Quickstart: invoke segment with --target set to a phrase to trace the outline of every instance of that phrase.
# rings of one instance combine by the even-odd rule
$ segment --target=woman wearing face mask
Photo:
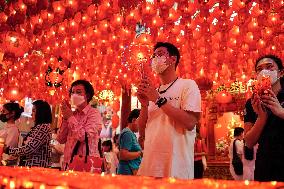
[[[3,108],[0,116],[0,120],[5,123],[6,123],[4,127],[0,132],[0,138],[2,138],[5,140],[5,144],[6,146],[17,147],[18,145],[19,137],[20,133],[18,128],[15,124],[15,121],[19,119],[21,115],[24,110],[25,109],[18,104],[18,103],[11,102],[3,105]],[[8,166],[13,166],[17,164],[17,158],[3,153],[2,158],[2,164]]]
[[[266,90],[264,94],[255,93],[252,98],[247,101],[245,109],[244,122],[245,120],[245,144],[247,147],[252,149],[257,143],[259,144],[256,156],[254,179],[258,181],[269,181],[273,180],[278,181],[284,181],[284,104],[284,87],[281,76],[282,75],[283,67],[281,59],[272,55],[267,55],[258,59],[255,66],[256,72],[258,74],[258,78],[264,74],[270,76],[271,80],[271,90]]]
[[[10,146],[4,147],[4,152],[9,155],[16,156],[20,156],[20,166],[26,166],[30,167],[34,166],[43,167],[49,167],[51,164],[51,151],[50,142],[52,133],[51,132],[50,126],[52,119],[51,109],[48,103],[42,100],[38,100],[34,102],[33,101],[32,118],[34,121],[34,125],[26,136],[23,141],[23,145],[17,148]]]
[[[98,145],[99,135],[100,131],[102,127],[102,119],[100,113],[97,109],[90,107],[89,102],[91,101],[94,94],[94,90],[92,86],[88,81],[84,80],[78,80],[72,83],[70,91],[70,101],[75,111],[73,112],[70,104],[66,101],[62,103],[62,113],[63,119],[62,124],[59,131],[57,139],[59,143],[64,144],[65,142],[64,157],[64,169],[67,169],[71,159],[72,153],[77,142],[80,142],[79,150],[78,151],[78,155],[85,155],[86,146],[85,142],[85,134],[87,134],[88,141],[89,145],[89,155],[99,157]]]

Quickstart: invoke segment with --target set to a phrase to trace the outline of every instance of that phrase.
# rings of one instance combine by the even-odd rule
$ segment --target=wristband
[[[9,154],[10,146],[8,146],[4,148],[3,153],[10,155]]]
[[[167,99],[164,97],[159,97],[156,102],[155,104],[160,108],[162,106],[167,103]]]

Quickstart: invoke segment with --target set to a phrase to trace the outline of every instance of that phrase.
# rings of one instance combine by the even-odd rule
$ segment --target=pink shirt
[[[4,138],[5,140],[5,145],[7,146],[14,147],[18,147],[18,144],[20,133],[18,128],[17,125],[13,124],[7,124],[9,123],[5,124],[4,128],[0,130],[0,138]],[[11,159],[15,159],[15,157],[5,154],[3,154],[2,157],[4,160]]]
[[[59,131],[57,138],[58,142],[62,144],[65,143],[64,156],[64,166],[70,162],[71,157],[74,147],[78,140],[84,144],[79,147],[78,155],[85,155],[86,151],[86,146],[84,142],[85,138],[85,132],[87,133],[89,145],[89,150],[90,156],[99,156],[98,145],[99,135],[102,125],[102,118],[99,111],[97,109],[93,108],[89,105],[88,105],[80,112],[76,110],[73,115],[67,120],[63,120],[62,124]]]

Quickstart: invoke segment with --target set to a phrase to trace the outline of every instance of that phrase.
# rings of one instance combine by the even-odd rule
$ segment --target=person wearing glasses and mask
[[[280,77],[283,73],[283,65],[281,59],[273,55],[267,55],[258,59],[256,62],[255,68],[258,79],[263,75],[269,76],[271,79],[271,89],[267,89],[263,94],[254,93],[251,99],[248,100],[245,107],[244,117],[246,134],[245,135],[245,145],[251,149],[258,143],[258,148],[256,156],[254,179],[258,181],[284,181],[284,104],[284,87],[283,78]]]
[[[98,146],[99,136],[100,131],[102,126],[102,118],[100,112],[96,109],[90,106],[90,102],[94,95],[94,90],[92,86],[88,81],[84,80],[78,80],[72,83],[70,91],[70,99],[71,105],[66,100],[62,104],[62,112],[63,120],[57,137],[57,141],[63,145],[65,142],[63,169],[67,169],[70,162],[72,153],[75,146],[78,140],[84,144],[79,146],[78,155],[85,155],[86,144],[84,143],[85,139],[85,133],[87,134],[89,146],[89,156],[99,156]]]
[[[158,178],[167,177],[173,177],[183,179],[194,179],[194,146],[196,133],[195,128],[200,116],[201,108],[201,97],[199,89],[195,81],[188,79],[182,79],[177,77],[176,71],[180,58],[179,50],[173,45],[169,43],[159,42],[154,46],[154,54],[151,63],[152,71],[160,78],[160,86],[156,89],[152,82],[147,78],[142,79],[141,83],[138,87],[137,94],[142,107],[138,121],[140,136],[145,137],[143,158],[140,167],[138,171],[138,175],[149,176]]]
[[[4,128],[0,130],[0,138],[1,138],[5,141],[5,145],[8,146],[14,147],[18,147],[18,145],[20,134],[19,130],[16,124],[15,123],[20,117],[24,110],[24,108],[19,105],[20,104],[14,102],[11,102],[4,104],[0,115],[0,119],[4,124],[5,122]],[[6,155],[8,154],[3,154],[1,163],[4,165],[9,166],[13,166],[17,164],[17,157]]]

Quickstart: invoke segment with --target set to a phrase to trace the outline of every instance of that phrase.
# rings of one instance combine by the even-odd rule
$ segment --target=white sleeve
[[[188,111],[197,112],[201,112],[201,96],[200,91],[195,81],[191,80],[186,80],[184,83],[183,87],[184,87],[182,92],[181,99],[181,109]]]
[[[243,150],[244,146],[243,142],[239,140],[236,140],[235,144],[236,146],[236,150],[237,154],[238,154],[242,155],[243,154]]]

